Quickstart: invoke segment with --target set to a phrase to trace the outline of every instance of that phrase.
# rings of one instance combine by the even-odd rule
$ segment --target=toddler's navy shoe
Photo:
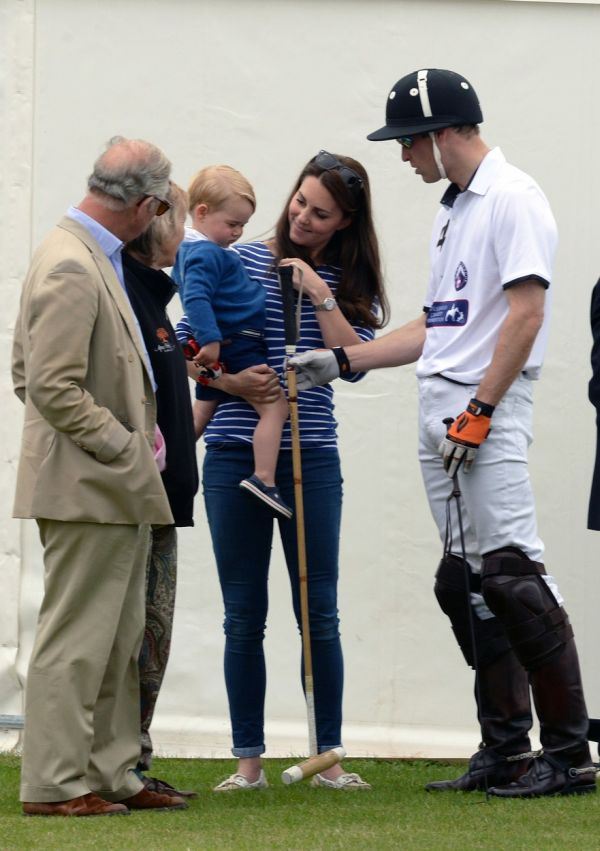
[[[279,492],[277,487],[268,487],[257,475],[253,475],[248,478],[241,481],[239,486],[263,502],[277,515],[290,519],[293,513],[283,500]]]

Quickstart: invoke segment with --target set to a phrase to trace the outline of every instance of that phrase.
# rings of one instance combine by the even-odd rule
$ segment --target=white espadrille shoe
[[[243,775],[236,772],[213,788],[213,792],[231,792],[245,790],[250,790],[265,789],[269,785],[263,770],[261,769],[258,779],[253,782],[248,781]]]
[[[367,791],[372,789],[371,785],[365,781],[356,773],[343,773],[334,780],[330,780],[324,777],[320,774],[317,774],[312,778],[311,785],[315,787],[322,787],[340,790],[357,790]]]

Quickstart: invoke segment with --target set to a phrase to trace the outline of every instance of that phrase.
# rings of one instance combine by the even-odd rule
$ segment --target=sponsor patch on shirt
[[[468,282],[468,272],[465,264],[461,261],[458,265],[454,277],[454,282],[455,288],[458,292],[465,287]]]
[[[469,302],[465,299],[450,301],[433,302],[427,313],[426,327],[453,326],[464,326],[467,322],[469,307]]]

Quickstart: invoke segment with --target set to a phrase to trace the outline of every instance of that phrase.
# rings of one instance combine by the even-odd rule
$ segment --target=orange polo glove
[[[466,410],[460,414],[452,421],[445,437],[440,444],[439,450],[442,455],[443,465],[449,477],[453,478],[462,462],[464,472],[468,473],[474,461],[477,451],[491,430],[491,418],[494,411],[494,406],[479,402],[476,398],[471,398]]]

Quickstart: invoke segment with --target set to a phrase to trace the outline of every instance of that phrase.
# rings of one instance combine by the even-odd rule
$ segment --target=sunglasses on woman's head
[[[360,192],[363,187],[363,180],[353,169],[343,164],[333,155],[327,151],[321,150],[313,159],[311,162],[327,171],[335,171],[339,174],[347,188],[354,193]]]

